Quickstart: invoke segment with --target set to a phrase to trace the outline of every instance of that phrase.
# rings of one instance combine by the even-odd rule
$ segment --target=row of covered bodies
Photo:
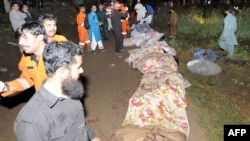
[[[126,115],[121,127],[115,131],[111,138],[111,141],[117,141],[122,138],[125,141],[155,140],[160,141],[160,140],[177,141],[187,141],[189,134],[189,124],[186,112],[186,108],[188,103],[186,99],[186,93],[185,89],[191,85],[178,71],[178,64],[174,57],[176,53],[175,49],[167,44],[165,41],[158,41],[164,34],[155,31],[146,24],[138,24],[133,26],[133,30],[131,34],[131,38],[124,39],[124,46],[128,47],[131,46],[136,46],[138,47],[129,51],[130,56],[124,60],[133,68],[141,72],[142,77],[138,88],[129,100],[129,104]]]

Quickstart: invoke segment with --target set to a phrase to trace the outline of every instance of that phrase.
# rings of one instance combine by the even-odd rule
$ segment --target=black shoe
[[[91,52],[93,53],[91,54],[96,55],[96,52],[94,51]]]

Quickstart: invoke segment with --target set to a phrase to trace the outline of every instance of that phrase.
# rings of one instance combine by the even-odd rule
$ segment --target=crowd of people
[[[82,57],[85,48],[94,55],[97,47],[103,52],[107,51],[104,47],[102,40],[109,40],[108,32],[112,30],[115,38],[115,54],[121,55],[123,47],[123,39],[128,37],[130,23],[128,18],[135,18],[136,24],[153,24],[153,20],[154,10],[151,5],[147,4],[144,7],[139,0],[133,9],[136,13],[135,17],[131,14],[127,6],[117,1],[108,6],[101,4],[91,6],[91,12],[87,13],[85,5],[78,6],[79,12],[76,16],[77,27],[79,39],[78,44],[72,42],[62,35],[57,35],[57,18],[52,14],[43,14],[39,16],[38,20],[34,20],[32,13],[30,13],[26,4],[22,4],[22,10],[19,10],[19,3],[13,2],[9,14],[10,21],[14,32],[18,40],[22,55],[18,65],[21,72],[20,77],[14,80],[6,82],[0,81],[0,93],[3,98],[23,91],[33,86],[35,87],[36,93],[20,111],[15,121],[14,127],[14,131],[18,141],[37,140],[37,141],[48,140],[83,140],[100,141],[85,119],[83,109],[80,100],[84,91],[81,83],[78,79],[80,74],[83,73],[82,62]],[[226,43],[232,40],[226,37],[228,33],[226,28],[229,23],[236,22],[235,18],[231,16],[227,9],[227,16],[225,20],[225,28],[221,38],[222,43],[220,44],[223,49],[227,49],[229,53],[229,57],[232,57],[234,45],[237,45],[236,38],[233,43]],[[171,19],[170,24],[172,37],[176,37],[176,28],[177,16],[173,8],[171,8]],[[234,25],[233,31],[235,32],[237,26]],[[88,23],[85,22],[87,19]]]
[[[0,87],[1,97],[7,97],[21,92],[29,88],[34,86],[36,93],[20,111],[15,121],[14,127],[14,131],[18,141],[35,140],[86,140],[97,141],[101,140],[95,134],[87,122],[84,117],[84,111],[80,101],[84,92],[81,82],[78,80],[79,76],[83,71],[82,66],[82,56],[86,45],[88,51],[95,52],[97,46],[104,51],[104,47],[101,39],[108,40],[109,23],[111,23],[111,28],[114,33],[115,39],[115,53],[120,54],[123,47],[123,38],[126,35],[122,33],[123,21],[127,24],[128,12],[126,7],[122,10],[122,4],[117,2],[110,7],[110,13],[108,16],[104,10],[104,5],[98,4],[99,11],[95,5],[91,5],[91,13],[85,13],[86,6],[82,5],[79,6],[79,13],[76,17],[78,33],[79,33],[79,44],[75,44],[62,35],[57,35],[57,18],[52,14],[45,13],[39,16],[37,20],[34,19],[32,14],[28,9],[28,4],[23,4],[21,9],[19,3],[13,1],[9,14],[10,22],[21,49],[22,55],[18,65],[21,74],[19,78],[6,82],[0,81]],[[86,17],[88,20],[89,27],[87,28],[84,26]],[[109,16],[110,22],[107,21]]]
[[[83,49],[86,46],[88,52],[95,54],[96,47],[98,46],[100,50],[105,51],[104,47],[101,40],[109,40],[108,32],[112,30],[115,38],[115,54],[120,55],[123,47],[123,39],[128,38],[128,34],[130,31],[130,27],[132,23],[131,21],[135,21],[135,23],[142,24],[153,24],[153,17],[154,11],[153,7],[149,4],[144,5],[138,0],[136,6],[131,11],[126,4],[118,1],[113,2],[109,4],[105,4],[99,3],[98,6],[94,5],[91,6],[91,12],[87,13],[86,8],[83,4],[78,7],[79,11],[76,17],[77,26],[79,37],[79,43]],[[86,19],[88,22],[87,27],[85,24]],[[134,11],[136,14],[136,20],[133,13]]]
[[[0,0],[0,13],[9,13],[10,9],[11,2],[12,3],[14,3],[15,2],[21,5],[26,5],[39,8],[43,8],[44,6],[44,0]]]

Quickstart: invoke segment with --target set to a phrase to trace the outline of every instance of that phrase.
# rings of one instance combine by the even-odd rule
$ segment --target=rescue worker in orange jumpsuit
[[[127,35],[130,30],[129,19],[129,15],[128,13],[127,17],[121,19],[122,33],[123,37],[126,38],[129,36]],[[128,8],[125,4],[121,3],[120,6],[121,4],[121,13],[124,14],[128,11]]]
[[[88,35],[88,31],[84,26],[84,22],[86,17],[87,18],[86,12],[85,14],[86,9],[84,5],[81,5],[77,8],[79,8],[79,12],[76,17],[77,26],[78,32],[79,41],[79,45],[84,49],[85,45],[87,46],[87,51],[90,52],[91,50],[91,46],[90,41]]]
[[[42,54],[47,41],[46,38],[47,40],[46,34],[43,28],[39,23],[35,22],[30,22],[32,23],[26,23],[21,26],[16,32],[16,35],[19,36],[19,44],[23,51],[23,53],[20,61],[18,66],[21,73],[20,77],[14,80],[8,82],[4,82],[0,81],[0,90],[1,96],[5,97],[22,91],[29,88],[34,85],[35,89],[37,90],[39,89],[41,85],[43,80],[47,77],[42,57]]]
[[[20,92],[25,90],[33,86],[34,86],[36,91],[39,90],[43,80],[47,77],[45,70],[44,63],[42,58],[42,54],[45,46],[47,42],[56,41],[68,41],[64,36],[56,34],[57,27],[56,24],[56,19],[53,15],[49,14],[45,14],[39,17],[39,23],[35,22],[27,23],[23,24],[20,29],[16,31],[17,38],[19,38],[19,45],[24,51],[22,55],[18,65],[21,72],[20,77],[14,80],[8,82],[4,82],[0,81],[0,94],[3,98]]]

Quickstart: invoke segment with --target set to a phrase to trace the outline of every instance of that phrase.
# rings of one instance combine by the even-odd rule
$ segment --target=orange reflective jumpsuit
[[[78,32],[79,40],[79,44],[83,49],[86,43],[88,49],[89,51],[91,46],[90,41],[88,35],[88,30],[84,27],[83,23],[84,23],[85,18],[87,18],[87,17],[86,13],[84,13],[80,11],[77,15],[76,19]]]
[[[20,77],[16,79],[5,83],[8,89],[9,90],[0,94],[0,95],[4,97],[23,91],[33,86],[34,86],[36,91],[38,91],[39,90],[42,83],[45,78],[47,78],[46,71],[44,65],[44,63],[42,57],[38,57],[40,58],[38,61],[34,54],[30,55],[28,55],[22,54],[21,59],[19,62],[18,66],[21,73]],[[55,35],[54,38],[55,41],[67,41],[67,40],[64,36],[60,35]]]
[[[128,17],[129,19],[128,15],[127,17],[121,20],[122,32],[123,37],[126,38],[127,38],[127,32],[129,32],[130,28]],[[122,5],[121,8],[121,13],[124,14],[127,12],[128,8],[127,7]]]

